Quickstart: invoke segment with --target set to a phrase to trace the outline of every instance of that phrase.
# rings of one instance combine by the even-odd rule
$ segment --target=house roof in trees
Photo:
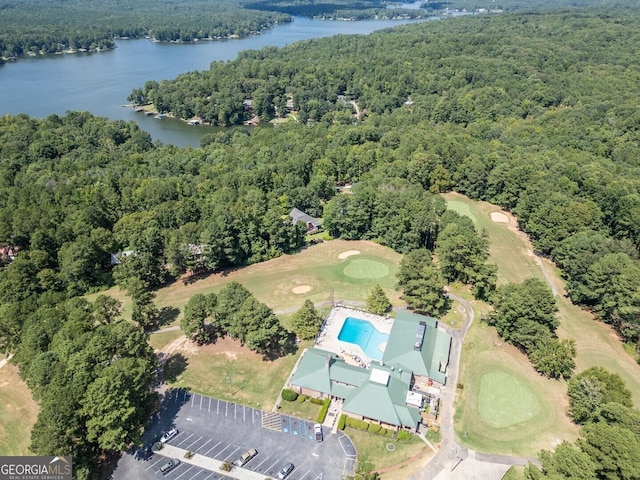
[[[124,250],[126,251],[122,251],[115,253],[111,253],[110,256],[111,265],[117,265],[121,263],[121,259],[122,259],[135,253],[135,251],[133,250]]]
[[[291,217],[293,226],[299,222],[303,222],[307,227],[318,228],[321,226],[322,222],[320,219],[316,219],[312,217],[304,212],[294,207],[289,213],[290,218]]]
[[[407,370],[411,370],[414,374],[427,377],[442,384],[446,384],[446,368],[448,364],[452,336],[437,328],[437,319],[401,310],[397,314],[391,329],[383,357],[383,362]]]

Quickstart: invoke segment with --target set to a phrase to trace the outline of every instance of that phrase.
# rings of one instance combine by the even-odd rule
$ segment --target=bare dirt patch
[[[491,212],[490,216],[492,221],[496,223],[510,223],[510,220],[508,216],[501,212]]]
[[[302,294],[307,293],[312,290],[312,287],[308,285],[300,285],[302,286],[297,286],[291,289],[292,293],[297,294]]]
[[[358,255],[361,253],[359,250],[349,250],[343,252],[338,255],[338,258],[341,260],[345,259],[351,256]]]

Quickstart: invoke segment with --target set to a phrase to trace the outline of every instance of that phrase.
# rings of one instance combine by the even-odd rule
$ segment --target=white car
[[[314,426],[314,430],[315,438],[316,442],[322,442],[323,440],[323,434],[322,425],[316,423]]]
[[[172,429],[166,432],[161,436],[160,441],[161,443],[165,443],[178,434],[179,432],[177,428],[172,428]]]

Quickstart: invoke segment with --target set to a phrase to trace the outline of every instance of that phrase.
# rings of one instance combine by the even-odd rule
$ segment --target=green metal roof
[[[330,358],[329,362],[337,360],[335,354],[315,348],[311,348],[305,352],[299,362],[290,382],[295,385],[317,391],[327,394],[331,394],[331,384],[327,362],[327,358]]]
[[[384,363],[408,370],[417,375],[426,376],[442,384],[446,383],[445,373],[440,371],[440,365],[448,365],[451,335],[437,329],[437,320],[431,317],[427,317],[404,311],[399,311],[393,323],[383,358]],[[421,321],[425,323],[425,331],[420,350],[414,349],[418,327]]]
[[[420,420],[418,408],[406,406],[406,397],[410,386],[411,372],[401,372],[377,365],[372,365],[370,378],[354,391],[352,395],[345,399],[343,410],[347,412],[384,422],[392,425],[405,426],[416,428]],[[380,370],[388,372],[388,381],[386,385],[375,381],[375,372]]]

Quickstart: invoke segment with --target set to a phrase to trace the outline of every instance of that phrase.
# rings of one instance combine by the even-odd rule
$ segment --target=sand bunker
[[[338,258],[342,260],[354,255],[359,255],[361,252],[357,250],[349,250],[344,252],[343,252],[338,255]]]
[[[491,212],[491,219],[493,222],[500,223],[509,223],[509,218],[504,214],[500,212]]]
[[[311,291],[312,287],[308,285],[303,285],[301,286],[297,286],[293,288],[292,289],[291,291],[295,294],[303,294],[308,292]]]

